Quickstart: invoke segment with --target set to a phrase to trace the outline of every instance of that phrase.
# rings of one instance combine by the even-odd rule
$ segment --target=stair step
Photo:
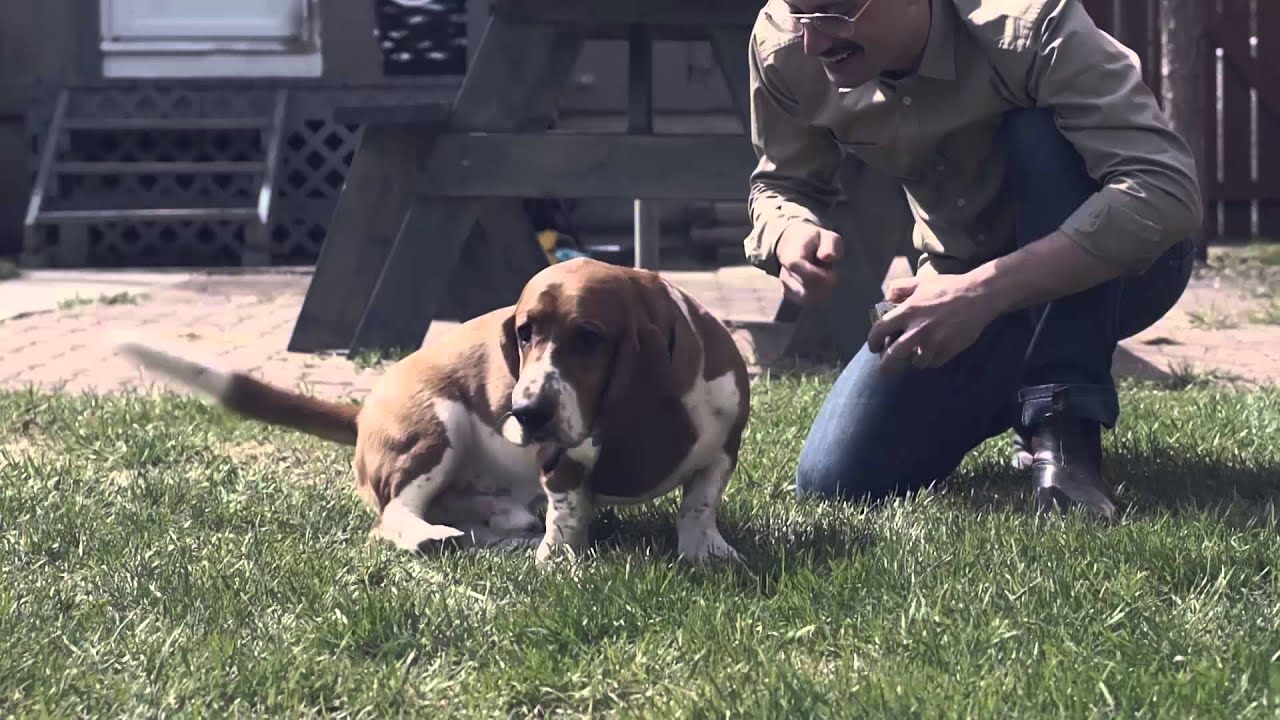
[[[256,220],[258,216],[256,208],[233,207],[215,207],[211,208],[151,208],[42,211],[35,219],[36,224],[113,222],[134,220],[138,221],[187,220],[233,221]]]
[[[63,124],[64,128],[71,130],[95,130],[108,131],[131,130],[215,130],[266,129],[272,120],[268,117],[222,118],[86,118],[67,118]]]
[[[105,162],[61,162],[54,165],[53,169],[56,174],[71,175],[142,174],[205,174],[228,173],[259,173],[265,170],[266,164],[261,161],[138,161],[134,162],[114,161]]]

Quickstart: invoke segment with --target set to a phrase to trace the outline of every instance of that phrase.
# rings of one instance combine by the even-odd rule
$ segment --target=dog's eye
[[[578,352],[587,353],[591,352],[600,346],[603,341],[603,336],[599,333],[591,329],[585,328],[580,328],[575,331],[573,344],[575,348]]]
[[[519,340],[522,344],[526,344],[530,342],[532,337],[532,325],[527,321],[518,326],[517,331],[517,335]]]

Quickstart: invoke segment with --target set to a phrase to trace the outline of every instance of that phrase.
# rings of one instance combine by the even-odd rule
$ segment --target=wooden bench
[[[342,108],[339,118],[364,125],[364,132],[289,344],[290,351],[405,349],[419,347],[433,318],[467,318],[514,301],[524,283],[547,263],[520,204],[523,198],[629,198],[635,201],[636,266],[658,269],[657,223],[645,200],[742,200],[755,159],[748,137],[748,43],[758,6],[731,0],[494,0],[491,18],[453,104],[427,104],[393,108]],[[652,43],[659,39],[709,40],[744,128],[744,134],[653,134]],[[628,126],[625,133],[566,132],[553,129],[557,103],[586,38],[626,38],[630,49]],[[796,320],[798,309],[783,305],[779,316]]]

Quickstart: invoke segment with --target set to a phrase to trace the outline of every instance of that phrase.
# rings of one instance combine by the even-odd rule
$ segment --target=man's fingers
[[[912,365],[919,369],[926,369],[935,368],[942,364],[940,361],[940,353],[936,346],[926,346],[918,343],[911,354],[911,361]]]
[[[805,261],[798,261],[786,267],[798,280],[804,287],[806,292],[821,292],[829,288],[833,282],[833,272]]]
[[[908,278],[901,278],[891,281],[886,287],[886,298],[889,302],[898,303],[905,302],[916,290],[920,281],[914,277]]]
[[[907,319],[905,315],[907,308],[903,305],[890,310],[878,321],[873,323],[868,333],[867,340],[870,349],[874,352],[882,352],[887,345],[890,338],[896,335],[900,335],[906,328]]]
[[[882,319],[872,324],[867,336],[866,341],[870,350],[875,353],[881,353],[885,348],[888,339],[892,333],[885,319]]]
[[[912,328],[906,331],[898,338],[883,352],[882,363],[891,366],[897,366],[911,361],[917,352],[917,348],[922,346],[923,338],[919,329]]]
[[[823,231],[819,233],[819,243],[816,254],[817,259],[821,262],[828,265],[833,264],[842,257],[843,250],[841,237],[837,234],[829,231]]]
[[[784,292],[793,302],[803,302],[805,294],[805,289],[798,277],[785,267],[782,267],[779,278],[783,285]]]

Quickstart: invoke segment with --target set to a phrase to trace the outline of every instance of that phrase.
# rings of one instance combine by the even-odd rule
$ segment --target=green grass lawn
[[[783,378],[756,385],[753,425],[722,515],[725,534],[748,557],[748,569],[688,569],[673,562],[675,500],[600,518],[598,555],[570,572],[540,573],[529,550],[412,557],[366,541],[370,517],[350,491],[349,450],[239,421],[191,399],[101,398],[15,393],[0,396],[0,715],[113,717],[178,714],[481,717],[563,714],[662,717],[1277,717],[1280,713],[1280,543],[1275,500],[1280,493],[1280,389],[1249,394],[1201,386],[1174,391],[1126,386],[1123,425],[1107,439],[1108,460],[1129,508],[1123,521],[1106,528],[1082,519],[1040,521],[1028,515],[1028,487],[1008,466],[1009,440],[997,438],[971,457],[950,489],[877,509],[797,502],[791,479],[797,452],[829,378]]]

